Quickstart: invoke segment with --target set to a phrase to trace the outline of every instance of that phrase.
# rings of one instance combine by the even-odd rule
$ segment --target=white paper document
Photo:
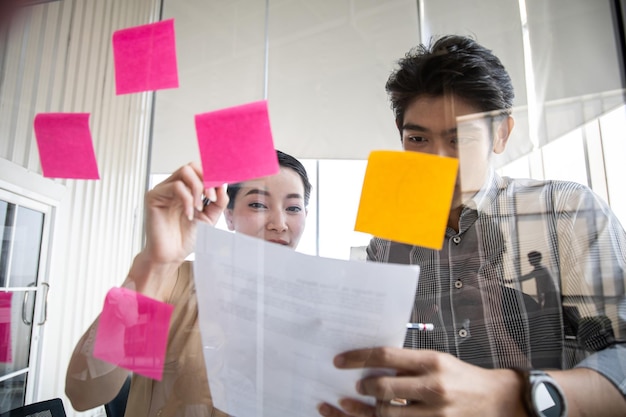
[[[222,231],[206,225],[200,225],[195,255],[194,270],[204,357],[214,406],[235,417],[277,417],[318,416],[317,405],[324,401],[335,405],[341,397],[360,398],[355,389],[356,381],[366,375],[383,370],[339,370],[333,366],[333,358],[336,354],[353,349],[380,346],[402,346],[414,300],[419,271],[417,266],[395,265],[330,259],[301,254],[280,245],[238,234]]]

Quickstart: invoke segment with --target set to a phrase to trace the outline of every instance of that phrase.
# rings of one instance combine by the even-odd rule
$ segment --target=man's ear
[[[235,227],[234,228],[233,215],[233,210],[231,209],[226,209],[224,212],[224,214],[228,229],[231,231],[234,231]]]
[[[496,133],[493,144],[493,152],[497,154],[501,154],[505,149],[507,143],[514,126],[514,120],[512,116],[508,116],[500,122],[496,130]]]

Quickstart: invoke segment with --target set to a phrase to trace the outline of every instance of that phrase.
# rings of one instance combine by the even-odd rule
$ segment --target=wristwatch
[[[545,372],[540,370],[525,370],[515,369],[522,376],[524,383],[523,399],[525,407],[530,417],[567,417],[567,408],[565,398],[563,393],[556,381]]]

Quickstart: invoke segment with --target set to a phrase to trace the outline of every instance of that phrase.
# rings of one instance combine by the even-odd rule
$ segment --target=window
[[[47,295],[47,284],[41,283],[42,269],[42,254],[46,252],[49,207],[0,189],[0,219],[2,240],[0,244],[0,413],[23,405],[27,398],[28,383],[32,374],[32,363],[37,354],[37,346],[38,334],[45,321],[45,314],[35,308],[37,297],[43,292],[44,300]]]

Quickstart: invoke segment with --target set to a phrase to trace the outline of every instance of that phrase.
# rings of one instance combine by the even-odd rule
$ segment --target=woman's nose
[[[287,229],[287,225],[285,213],[281,210],[274,210],[270,212],[270,216],[268,219],[267,228],[271,230],[283,231]]]

